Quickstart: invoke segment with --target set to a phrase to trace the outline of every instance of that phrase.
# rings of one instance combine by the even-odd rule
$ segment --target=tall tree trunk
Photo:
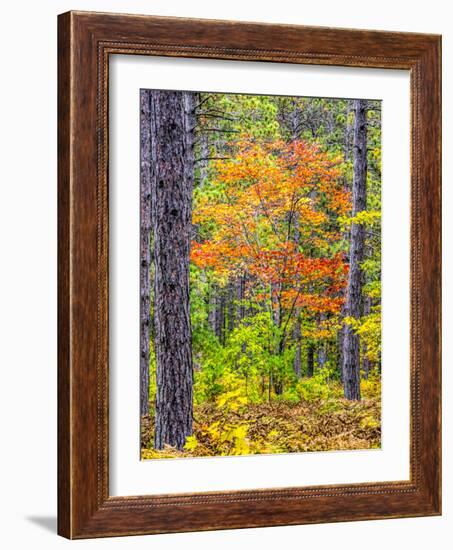
[[[229,334],[234,330],[235,324],[235,303],[236,283],[235,279],[231,279],[228,284],[227,295],[227,328]]]
[[[192,434],[193,412],[193,383],[192,350],[189,295],[189,258],[191,231],[193,178],[194,162],[193,147],[194,103],[193,94],[187,92],[151,91],[151,144],[152,176],[151,180],[155,270],[155,343],[157,368],[156,379],[157,385],[154,447],[161,450],[166,444],[182,450],[188,435]]]
[[[293,366],[294,368],[294,372],[297,378],[300,378],[302,373],[302,364],[301,341],[301,322],[299,317],[295,323],[294,328],[293,337],[296,343],[296,347]]]
[[[215,333],[220,342],[224,345],[225,327],[225,295],[224,291],[221,287],[216,295],[216,302],[215,325]]]
[[[272,315],[273,321],[275,326],[280,327],[281,325],[281,312],[280,303],[281,283],[274,283],[272,281],[270,285],[271,289],[271,293]]]
[[[220,342],[224,343],[226,323],[226,301],[225,290],[215,284],[211,287],[209,300],[208,323],[209,327],[219,340]]]
[[[307,375],[308,377],[312,377],[314,373],[314,345],[310,343],[308,346],[307,351]]]
[[[215,334],[216,328],[216,317],[217,309],[216,305],[217,297],[217,286],[214,284],[210,284],[208,300],[208,325],[211,331]]]
[[[282,325],[282,314],[281,301],[282,283],[271,283],[271,295],[273,306],[273,323],[279,330]],[[273,372],[273,387],[276,395],[283,395],[283,381],[281,372]],[[285,347],[283,337],[279,335],[276,343],[274,352],[276,356],[281,356]]]
[[[237,303],[236,314],[237,324],[241,323],[245,316],[245,307],[244,303],[245,295],[245,281],[246,275],[242,272],[237,279],[236,297]]]
[[[344,377],[343,369],[344,347],[344,337],[345,325],[343,324],[337,333],[336,340],[336,346],[337,350],[336,359],[336,366],[339,372],[340,379],[343,384]],[[343,304],[340,311],[340,319],[344,319],[346,315],[346,308],[345,304]],[[341,291],[340,296],[344,296],[345,295],[344,291]]]
[[[301,378],[302,368],[302,352],[301,329],[301,322],[299,308],[295,307],[294,312],[296,319],[293,332],[293,337],[296,343],[296,348],[293,367],[297,378]],[[299,250],[300,238],[300,226],[299,213],[294,211],[292,214],[293,236],[293,240],[296,246],[297,251]],[[298,128],[299,117],[295,115],[295,128]],[[299,288],[301,278],[297,277],[297,283]],[[294,139],[298,138],[296,131],[294,134]]]
[[[151,263],[150,246],[151,218],[151,189],[150,168],[151,164],[150,139],[150,102],[149,91],[142,90],[140,96],[140,103],[141,113],[140,124],[141,146],[140,187],[140,289],[141,296],[140,305],[141,324],[140,331],[140,409],[141,415],[149,414],[149,370],[150,348],[150,330],[151,326],[150,311],[150,267]]]
[[[345,162],[349,161],[351,145],[351,132],[353,128],[349,121],[349,116],[354,107],[354,102],[351,100],[347,100],[346,109],[346,123],[344,127],[344,144],[343,149]],[[344,356],[343,357],[344,351],[345,326],[343,324],[337,333],[336,342],[337,351],[336,358],[336,368],[338,369],[341,382],[344,383],[344,374],[343,370]],[[348,179],[344,176],[343,183],[344,192],[349,192],[351,191]],[[343,237],[345,241],[350,241],[350,234],[348,229],[345,229],[343,233]],[[346,315],[346,304],[343,304],[340,313],[340,318],[343,319]],[[344,298],[346,295],[346,289],[342,289],[340,292],[340,297]]]
[[[208,179],[208,165],[209,161],[207,160],[209,156],[209,139],[208,132],[200,132],[199,138],[200,142],[200,158],[203,159],[199,161],[199,174],[200,176],[199,187],[202,188],[204,187]]]
[[[298,107],[297,102],[294,98],[292,101],[292,109],[290,119],[291,129],[290,127],[291,137],[293,141],[297,140],[299,136],[300,112]]]
[[[327,353],[327,343],[323,340],[321,340],[318,344],[317,352],[317,356],[318,368],[324,368],[326,364],[328,358]],[[319,326],[326,320],[326,316],[323,312],[319,315],[318,322]]]
[[[347,102],[346,111],[346,122],[344,134],[344,155],[345,161],[349,161],[350,149],[350,143],[351,125],[349,122],[349,115],[353,108],[352,102],[348,100]]]
[[[371,363],[370,359],[366,356],[367,352],[367,347],[366,343],[362,343],[362,372],[365,379],[368,379],[371,367]],[[369,315],[371,311],[371,298],[367,295],[364,300],[363,313],[364,316]]]
[[[322,341],[321,341],[318,346],[317,354],[318,368],[324,368],[326,364],[327,360],[327,350],[326,343]]]
[[[353,207],[352,212],[353,216],[366,209],[367,148],[367,105],[365,100],[354,100],[355,117],[354,130],[354,164],[353,187]],[[363,224],[353,223],[351,228],[349,273],[347,289],[346,316],[358,319],[361,314],[363,276],[360,265],[363,260],[364,250],[365,230]],[[352,329],[350,325],[346,325],[344,329],[343,374],[344,392],[345,398],[352,400],[360,400],[360,338]]]

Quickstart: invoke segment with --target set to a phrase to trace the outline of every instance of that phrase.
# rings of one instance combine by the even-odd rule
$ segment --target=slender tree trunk
[[[350,149],[350,142],[351,126],[349,122],[349,115],[352,109],[352,103],[351,101],[347,101],[346,114],[346,122],[344,136],[344,155],[345,161],[349,161]]]
[[[327,360],[327,354],[326,343],[321,341],[321,342],[318,347],[317,354],[318,368],[324,368],[326,364]]]
[[[272,317],[274,325],[278,327],[280,326],[280,309],[278,295],[279,297],[279,284],[271,282],[270,286],[271,290]]]
[[[199,170],[200,178],[199,187],[203,188],[206,183],[208,179],[208,165],[209,161],[207,159],[209,156],[209,139],[208,132],[200,132],[200,156],[202,160],[199,161]]]
[[[294,313],[297,319],[294,326],[293,337],[296,343],[296,348],[294,360],[294,371],[297,378],[300,378],[302,373],[302,352],[301,329],[301,322],[299,312],[299,308],[296,307]],[[298,250],[299,250],[300,236],[300,226],[299,213],[293,211],[293,218],[292,222],[293,226],[293,240]],[[298,128],[299,117],[295,115],[295,128]],[[298,287],[300,284],[300,279],[298,276],[297,281]],[[294,134],[294,139],[298,138],[296,131]]]
[[[371,363],[370,359],[366,355],[367,351],[367,347],[366,343],[362,343],[362,370],[364,378],[368,379],[369,374],[371,367]],[[368,295],[364,301],[364,305],[363,312],[364,316],[370,314],[371,310],[371,299]]]
[[[355,115],[354,134],[354,165],[353,188],[353,216],[366,209],[367,146],[367,105],[365,100],[354,100]],[[363,224],[357,224],[353,223],[351,228],[349,273],[347,291],[346,315],[357,319],[361,316],[362,296],[363,274],[360,266],[364,255],[364,248],[365,232]],[[344,329],[343,374],[344,392],[345,398],[352,400],[360,400],[360,338],[347,324]]]
[[[245,307],[244,303],[245,293],[245,274],[242,273],[238,278],[237,281],[236,297],[237,301],[237,307],[236,316],[238,324],[244,319],[245,315]]]
[[[321,340],[318,345],[317,354],[318,369],[319,368],[324,368],[327,361],[327,344],[325,341]],[[318,323],[321,324],[326,319],[326,315],[322,312],[319,316]]]
[[[338,331],[336,339],[336,343],[337,353],[336,355],[337,365],[336,365],[339,372],[341,382],[343,383],[343,367],[344,345],[344,336],[345,326],[344,323]],[[340,313],[340,318],[343,319],[346,315],[346,309],[345,305],[342,305]],[[342,291],[341,296],[344,296],[344,293]]]
[[[215,325],[215,333],[220,342],[224,345],[225,313],[225,295],[223,289],[219,289],[219,290],[216,296],[216,302]]]
[[[215,334],[216,330],[216,315],[217,309],[216,305],[217,295],[217,289],[216,285],[212,284],[210,286],[208,301],[208,325],[211,331]]]
[[[292,107],[291,118],[290,122],[291,126],[290,130],[292,139],[293,141],[297,140],[299,135],[300,113],[296,100],[292,100]]]
[[[235,324],[235,300],[236,282],[234,279],[229,281],[228,285],[227,306],[227,328],[229,334],[234,330]]]
[[[312,377],[314,373],[314,346],[313,344],[309,344],[307,350],[307,375],[308,377]]]
[[[282,287],[281,283],[271,283],[271,294],[273,306],[273,323],[279,330],[282,326],[281,295]],[[273,372],[273,387],[276,395],[281,395],[283,392],[283,380],[280,372]],[[274,352],[276,356],[281,356],[284,349],[284,342],[280,334],[276,343]]]
[[[208,324],[211,330],[222,343],[224,342],[226,319],[226,298],[224,289],[215,284],[211,288],[208,316]]]
[[[353,109],[353,101],[349,100],[348,99],[346,107],[346,124],[344,130],[344,159],[346,163],[349,159],[350,155],[351,133],[353,127],[349,121],[349,116]],[[336,368],[338,369],[341,382],[343,383],[343,363],[344,341],[344,332],[345,328],[344,325],[338,330],[336,341],[337,350],[336,359]],[[344,191],[349,192],[351,191],[349,183],[345,176],[343,182]],[[341,308],[340,317],[342,320],[346,315],[346,307],[344,304]],[[349,230],[345,229],[342,237],[347,241],[350,240]],[[340,293],[340,297],[345,297],[346,293],[344,288]]]
[[[140,409],[141,415],[149,414],[149,371],[150,349],[150,330],[151,326],[150,311],[150,267],[151,263],[150,246],[151,218],[151,188],[150,169],[151,163],[150,154],[150,102],[149,91],[143,90],[140,95],[141,116],[140,120],[141,150],[140,210],[140,285],[141,299],[140,303],[141,319],[140,346],[141,350],[140,361]]]
[[[157,386],[154,448],[161,449],[167,444],[182,450],[188,435],[192,434],[193,410],[193,382],[192,351],[189,294],[189,257],[191,232],[193,173],[194,166],[193,145],[194,105],[193,94],[187,92],[151,91],[151,104],[152,214],[154,241],[155,279],[155,340],[157,371],[156,378]]]
[[[300,378],[302,373],[302,364],[301,341],[301,322],[299,317],[295,323],[293,336],[296,343],[296,348],[294,360],[294,372],[297,378]]]

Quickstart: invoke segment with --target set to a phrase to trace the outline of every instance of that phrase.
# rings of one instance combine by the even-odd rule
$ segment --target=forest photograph
[[[381,448],[381,101],[374,99],[340,99],[141,89],[140,94],[140,422],[141,459],[156,459],[375,449]]]

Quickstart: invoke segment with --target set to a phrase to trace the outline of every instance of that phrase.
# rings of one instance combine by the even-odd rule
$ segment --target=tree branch
[[[239,130],[229,130],[217,128],[200,128],[200,130],[198,131],[207,132],[227,133],[240,133]],[[193,131],[198,127],[199,129],[199,125],[197,125],[191,130]]]
[[[210,157],[204,157],[198,158],[194,160],[195,164],[197,162],[209,160],[230,160],[230,157],[217,157],[214,156]]]
[[[213,97],[212,95],[208,95],[199,103],[194,107],[193,112],[195,112],[202,105],[212,97]]]

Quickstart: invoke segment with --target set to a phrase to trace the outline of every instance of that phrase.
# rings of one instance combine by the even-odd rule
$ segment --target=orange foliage
[[[208,236],[201,242],[192,242],[191,261],[200,268],[208,268],[222,276],[241,272],[245,272],[265,285],[278,289],[282,306],[288,308],[306,308],[315,314],[324,312],[339,313],[343,300],[338,294],[345,284],[348,269],[342,254],[332,254],[329,247],[342,237],[334,220],[350,211],[351,199],[340,181],[341,171],[340,160],[322,151],[318,145],[301,141],[287,142],[256,143],[250,139],[244,138],[234,145],[235,155],[230,160],[215,162],[215,188],[219,191],[213,197],[205,194],[195,204],[192,221],[204,228]]]

